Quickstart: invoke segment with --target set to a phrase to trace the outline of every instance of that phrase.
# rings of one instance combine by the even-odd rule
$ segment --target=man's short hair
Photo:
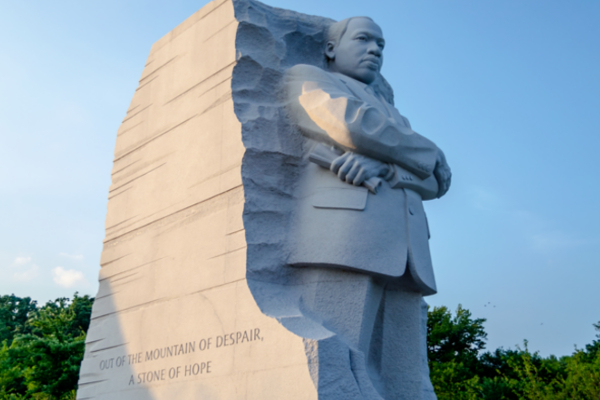
[[[331,24],[325,31],[325,43],[333,42],[337,45],[345,33],[351,20],[359,18],[365,18],[374,22],[370,17],[362,16],[351,17]],[[394,105],[394,95],[393,90],[389,84],[379,72],[374,82],[370,85],[376,93],[379,93],[386,101],[392,105]],[[329,65],[332,60],[325,54],[326,65]]]
[[[351,20],[355,19],[362,18],[368,19],[374,22],[370,17],[362,16],[358,16],[356,17],[352,17],[333,23],[327,28],[325,36],[326,41],[325,43],[333,42],[337,45],[347,30],[349,24]],[[327,62],[330,61],[326,55]]]

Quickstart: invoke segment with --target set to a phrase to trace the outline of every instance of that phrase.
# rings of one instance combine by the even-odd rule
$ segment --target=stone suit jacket
[[[433,174],[439,149],[434,143],[413,131],[405,117],[363,83],[341,74],[328,72],[310,65],[296,65],[288,70],[284,79],[287,112],[304,135],[316,141],[392,164],[395,172],[391,181],[384,181],[377,194],[373,194],[363,187],[357,187],[343,182],[331,171],[310,163],[302,174],[298,191],[299,203],[289,232],[290,254],[288,261],[289,265],[329,267],[365,272],[381,277],[395,278],[410,275],[411,286],[425,295],[437,293],[429,248],[429,229],[422,201],[436,198],[438,186]]]

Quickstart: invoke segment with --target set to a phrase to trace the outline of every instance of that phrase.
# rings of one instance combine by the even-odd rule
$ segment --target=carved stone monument
[[[253,0],[214,0],[154,44],[127,114],[118,132],[100,272],[100,287],[94,306],[79,383],[77,399],[317,399],[330,400],[435,399],[428,372],[426,349],[426,306],[422,297],[436,292],[428,244],[429,229],[421,201],[441,197],[450,185],[450,172],[442,152],[432,142],[417,133],[393,106],[393,92],[380,73],[385,42],[380,26],[364,16],[339,22],[269,7]]]

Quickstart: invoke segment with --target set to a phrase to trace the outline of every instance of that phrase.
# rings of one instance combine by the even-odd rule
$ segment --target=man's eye
[[[360,36],[355,39],[362,41],[366,41],[367,40],[366,36]]]

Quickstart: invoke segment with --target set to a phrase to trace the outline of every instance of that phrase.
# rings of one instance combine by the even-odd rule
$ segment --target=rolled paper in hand
[[[309,161],[310,161],[326,169],[330,169],[332,162],[339,157],[344,153],[332,147],[329,147],[322,144],[317,144],[309,155]],[[362,185],[366,187],[371,193],[376,194],[378,188],[381,184],[382,180],[378,177],[371,177],[363,182]]]

